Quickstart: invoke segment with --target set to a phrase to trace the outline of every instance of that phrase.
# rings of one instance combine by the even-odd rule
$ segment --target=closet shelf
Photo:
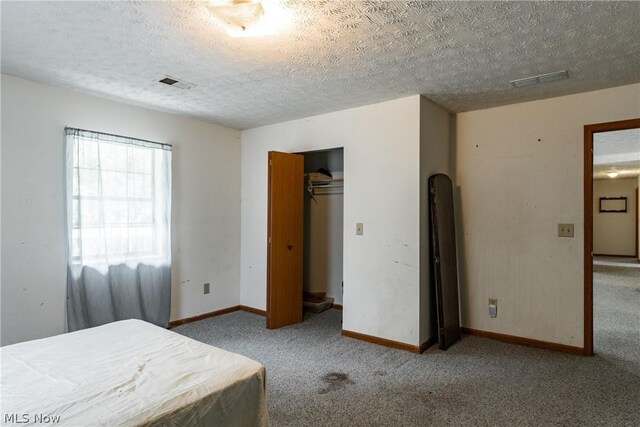
[[[307,187],[307,191],[312,195],[341,194],[343,193],[343,180],[338,180],[319,182],[309,182]]]
[[[307,183],[307,190],[312,197],[316,195],[343,194],[343,189],[344,181],[342,172],[339,171],[334,173],[333,177],[328,176],[317,172],[305,174],[305,178]]]

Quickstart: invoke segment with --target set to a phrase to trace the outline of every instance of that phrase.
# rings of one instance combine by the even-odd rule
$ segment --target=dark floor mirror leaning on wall
[[[461,338],[458,293],[458,270],[452,185],[451,179],[445,174],[431,175],[428,183],[431,253],[432,281],[435,288],[438,335],[439,348],[445,350]]]

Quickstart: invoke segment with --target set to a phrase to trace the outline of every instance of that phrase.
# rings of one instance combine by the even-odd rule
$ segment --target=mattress
[[[126,320],[75,332],[0,348],[1,374],[1,422],[5,425],[34,425],[48,421],[51,425],[86,426],[118,425],[127,426],[268,426],[265,368],[259,363],[245,357],[213,347],[139,320]]]

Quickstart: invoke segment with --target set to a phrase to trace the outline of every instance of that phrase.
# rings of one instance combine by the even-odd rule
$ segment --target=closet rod
[[[341,184],[333,184],[321,185],[317,185],[311,184],[309,187],[316,189],[327,188],[343,188],[343,185]]]

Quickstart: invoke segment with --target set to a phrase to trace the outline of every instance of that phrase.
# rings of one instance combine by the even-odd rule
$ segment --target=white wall
[[[636,191],[638,184],[636,177],[631,179],[616,179],[594,180],[593,185],[593,254],[608,255],[626,255],[635,258],[636,226],[636,210],[637,206]],[[627,197],[627,213],[599,213],[599,197]]]
[[[2,345],[58,334],[64,330],[66,262],[65,249],[63,183],[63,127],[69,126],[124,135],[173,144],[172,275],[172,319],[183,318],[239,304],[240,204],[240,132],[215,125],[96,98],[68,90],[43,85],[2,74],[2,158],[1,171],[2,194],[1,241]],[[211,295],[202,295],[203,282],[211,282]]]
[[[261,309],[266,309],[267,155],[269,150],[297,152],[344,147],[344,294],[343,329],[415,345],[419,344],[419,260],[420,122],[420,96],[413,96],[396,100],[243,131],[242,144],[241,304]],[[364,222],[364,236],[355,236],[355,222]]]
[[[462,262],[463,276],[467,279],[461,283],[462,325],[472,328],[583,347],[583,225],[583,125],[640,117],[640,84],[621,87],[458,114],[457,121],[456,171],[461,198]],[[557,223],[575,223],[575,238],[557,237]],[[488,316],[488,298],[498,298],[498,317],[493,319]]]
[[[431,264],[430,255],[429,214],[428,180],[430,176],[439,173],[450,174],[450,114],[436,104],[421,96],[420,103],[420,252],[420,297],[419,301],[420,307],[420,342],[424,343],[430,338],[435,336],[437,332],[435,305],[435,294],[433,286],[430,280]]]

